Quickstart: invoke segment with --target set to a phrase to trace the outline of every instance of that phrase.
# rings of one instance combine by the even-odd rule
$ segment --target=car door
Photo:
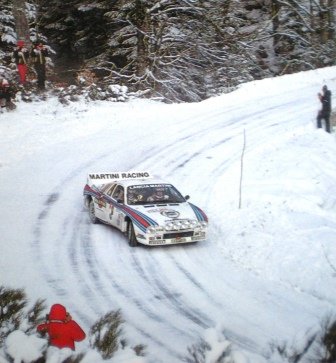
[[[99,218],[109,224],[112,224],[109,215],[110,215],[111,207],[113,206],[112,204],[106,196],[111,196],[116,187],[116,183],[111,185],[107,185],[102,188],[102,193],[101,198],[97,198],[96,201],[96,208],[97,218],[99,214]]]
[[[108,204],[105,199],[102,193],[101,195],[95,198],[94,197],[95,210],[95,216],[101,220],[106,221],[106,207]]]
[[[121,228],[121,223],[124,217],[124,214],[121,207],[124,205],[125,201],[125,191],[123,186],[121,185],[117,185],[111,192],[111,198],[113,199],[113,203],[111,203],[108,210],[107,211],[108,215],[105,216],[108,220],[110,224],[119,229]]]

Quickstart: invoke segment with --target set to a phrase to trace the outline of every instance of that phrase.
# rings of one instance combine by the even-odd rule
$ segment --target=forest
[[[170,102],[196,102],[230,90],[243,82],[335,65],[336,46],[335,39],[335,22],[336,0],[158,0],[70,0],[66,2],[59,0],[0,0],[0,67],[7,72],[14,71],[11,54],[18,40],[23,39],[28,43],[39,39],[52,49],[49,67],[50,79],[57,83],[75,84],[81,76],[101,86],[112,84],[126,86],[131,92],[140,92],[146,96]],[[19,23],[20,15],[24,14],[26,24]]]

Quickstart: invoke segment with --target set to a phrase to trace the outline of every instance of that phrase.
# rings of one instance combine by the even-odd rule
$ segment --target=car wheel
[[[133,224],[132,222],[128,222],[127,231],[127,236],[129,241],[129,245],[132,247],[136,247],[138,244],[135,234]]]
[[[89,216],[92,223],[95,224],[98,222],[98,218],[95,215],[95,209],[93,200],[91,200],[89,204]]]

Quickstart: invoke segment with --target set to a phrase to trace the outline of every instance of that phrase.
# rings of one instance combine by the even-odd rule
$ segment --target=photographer
[[[318,93],[318,97],[320,101],[322,106],[318,113],[317,118],[317,126],[318,128],[322,128],[322,120],[326,121],[325,122],[325,129],[329,134],[331,131],[330,125],[331,105],[331,92],[327,87],[325,84],[322,88],[322,93]]]
[[[49,347],[47,353],[47,363],[61,363],[75,351],[75,343],[84,340],[86,336],[85,332],[81,328],[72,318],[63,305],[59,304],[54,304],[51,308],[49,314],[47,315],[46,322],[37,326],[37,331],[43,334],[47,333],[49,340]]]
[[[41,90],[45,90],[46,72],[46,59],[49,55],[49,53],[47,49],[43,44],[42,42],[33,42],[33,47],[30,53],[30,55],[37,77],[37,81],[38,89]]]

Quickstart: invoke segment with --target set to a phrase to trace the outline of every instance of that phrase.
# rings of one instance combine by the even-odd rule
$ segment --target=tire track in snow
[[[92,246],[92,236],[89,232],[91,228],[86,224],[86,230],[81,233],[77,229],[77,224],[83,229],[84,218],[80,215],[75,217],[77,223],[64,222],[59,230],[66,230],[71,237],[67,237],[68,245],[66,254],[75,275],[76,273],[81,295],[94,295],[95,299],[106,300],[110,295],[107,289],[102,290],[102,297],[98,297],[97,288],[102,288],[111,276],[108,268],[101,266]],[[81,172],[101,160],[109,157],[113,149],[109,153],[105,153],[82,165],[65,177],[47,198],[44,206],[41,211],[34,229],[34,240],[32,244],[34,250],[39,257],[43,257],[49,252],[43,249],[43,238],[48,235],[48,220],[52,211],[58,212],[57,205],[61,197],[67,193],[66,189]],[[152,290],[157,292],[159,297],[164,296],[167,308],[171,307],[197,325],[204,327],[212,322],[205,314],[200,319],[198,310],[181,309],[183,302],[176,293],[170,291],[164,280],[157,278],[153,281],[147,277],[143,279]],[[202,137],[206,139],[207,124],[202,129],[177,139],[161,147],[149,148],[147,154],[142,160],[137,160],[137,165],[146,160],[147,164],[155,164],[155,160],[161,159],[163,154],[167,157],[169,149],[174,150],[187,144],[193,139]],[[221,147],[224,142],[228,144],[241,134],[232,136],[233,140],[226,138],[216,143],[206,145],[199,148],[186,158],[182,156],[178,162],[173,157],[166,162],[168,169],[168,175],[174,173],[177,169],[186,168],[191,162],[210,150]],[[58,257],[54,261],[55,265],[50,268],[44,264],[44,273],[59,296],[63,296],[68,293],[62,285],[62,281],[54,275],[55,267],[61,267],[64,261]],[[227,156],[225,160],[217,164],[211,175],[212,179],[220,175],[233,163],[239,160],[240,153],[236,152]],[[125,298],[131,300],[133,305],[140,309],[144,307],[142,301],[137,299],[133,300],[128,291],[121,285],[115,283],[112,288]],[[149,271],[152,264],[156,262],[154,258],[142,260],[144,267],[141,267],[138,255],[135,271]],[[198,283],[190,279],[191,273],[187,274],[179,266],[175,259],[176,267],[195,287],[199,288]],[[59,245],[65,236],[62,232],[53,247],[53,254],[60,254]],[[88,274],[88,281],[83,281],[84,262],[89,269]],[[221,123],[216,127],[216,132],[224,130],[230,125]],[[230,123],[237,123],[237,130],[241,127],[240,123],[247,117],[243,116],[240,120],[234,119]],[[158,317],[150,311],[146,312],[149,318],[154,320]],[[74,215],[70,214],[63,216],[64,219],[73,219]],[[207,188],[207,196],[211,195],[211,188]],[[90,309],[94,310],[96,304],[92,302]],[[76,239],[76,246],[71,242]],[[145,277],[143,273],[139,277]],[[255,120],[259,123],[260,128],[260,120]],[[156,320],[161,323],[165,321]],[[158,345],[162,342],[156,341]]]
[[[51,287],[55,290],[57,295],[64,298],[68,293],[61,278],[54,276],[56,271],[61,271],[64,264],[64,259],[56,256],[63,256],[61,248],[62,244],[56,243],[50,243],[53,248],[53,252],[51,252],[50,245],[45,251],[43,247],[43,240],[47,234],[48,226],[48,218],[50,218],[50,212],[54,210],[57,203],[63,195],[66,188],[79,173],[90,164],[96,163],[97,159],[81,167],[69,174],[60,182],[58,186],[54,188],[55,192],[51,193],[47,198],[37,220],[34,230],[34,239],[31,244],[32,249],[37,257],[46,281],[49,281]],[[80,287],[81,292],[84,296],[91,295],[94,290],[86,283],[84,283],[81,275],[79,275]],[[91,278],[96,285],[101,270],[94,271],[92,262],[85,251],[85,255],[92,267]],[[69,254],[72,266],[78,271],[78,264],[75,260],[75,253],[72,249],[68,249]],[[65,221],[59,230],[64,230],[68,224],[67,219],[73,220],[74,216],[70,214],[64,216]],[[44,263],[44,255],[49,251],[50,256],[57,258],[46,259],[55,263],[52,267],[47,263]],[[96,302],[91,301],[89,305],[92,311],[96,311]],[[151,336],[151,340],[161,347],[163,343],[157,340],[155,337]],[[62,241],[64,237],[63,232],[56,242]],[[73,237],[76,239],[76,232],[69,240],[71,245]],[[80,316],[84,315],[78,311],[71,309]],[[173,356],[177,354],[170,350],[169,354]],[[91,238],[88,234],[88,245],[90,242]],[[77,223],[82,223],[79,217]],[[74,226],[75,232],[77,229],[75,222]],[[101,158],[107,157],[105,153]],[[136,305],[142,305],[139,301]]]
[[[209,327],[210,319],[202,312],[198,310],[193,309],[189,306],[184,308],[185,303],[180,297],[180,293],[172,290],[172,289],[167,287],[167,281],[164,277],[162,278],[158,278],[161,274],[160,271],[153,271],[157,263],[155,258],[148,256],[146,260],[148,260],[147,266],[152,266],[151,271],[151,275],[154,275],[154,277],[147,276],[142,268],[138,267],[138,270],[142,271],[142,276],[147,280],[148,284],[152,287],[153,291],[153,295],[160,301],[165,303],[168,308],[172,307],[176,311],[178,316],[182,316],[182,317],[191,321],[200,327],[205,328]],[[133,256],[136,262],[136,266],[139,266],[140,264],[134,254]],[[169,248],[172,246],[165,246]],[[174,271],[174,276],[176,274]]]
[[[144,314],[146,318],[150,319],[161,324],[164,324],[170,327],[170,329],[176,330],[176,334],[180,335],[184,332],[178,329],[177,329],[165,318],[154,312],[148,307],[146,307],[142,300],[133,297],[132,292],[125,287],[125,284],[116,282],[114,276],[106,266],[100,262],[93,248],[89,248],[90,252],[85,248],[83,248],[81,253],[83,254],[87,266],[93,273],[92,278],[96,284],[95,287],[99,289],[109,285],[112,289],[112,293],[106,293],[104,297],[104,304],[107,306],[114,306],[113,310],[120,308],[120,306],[115,306],[114,296],[116,291],[120,297],[121,296],[127,300],[128,304],[132,304]],[[180,358],[174,351],[167,349],[164,344],[164,340],[160,339],[147,331],[143,330],[140,325],[135,322],[129,323],[141,335],[145,336],[160,347],[167,350],[167,353],[173,357]],[[80,280],[82,278],[82,274],[78,274],[77,278]],[[86,291],[82,295],[88,296]],[[87,268],[83,266],[83,271]],[[126,312],[122,310],[123,314]],[[90,243],[93,241],[87,241]]]

